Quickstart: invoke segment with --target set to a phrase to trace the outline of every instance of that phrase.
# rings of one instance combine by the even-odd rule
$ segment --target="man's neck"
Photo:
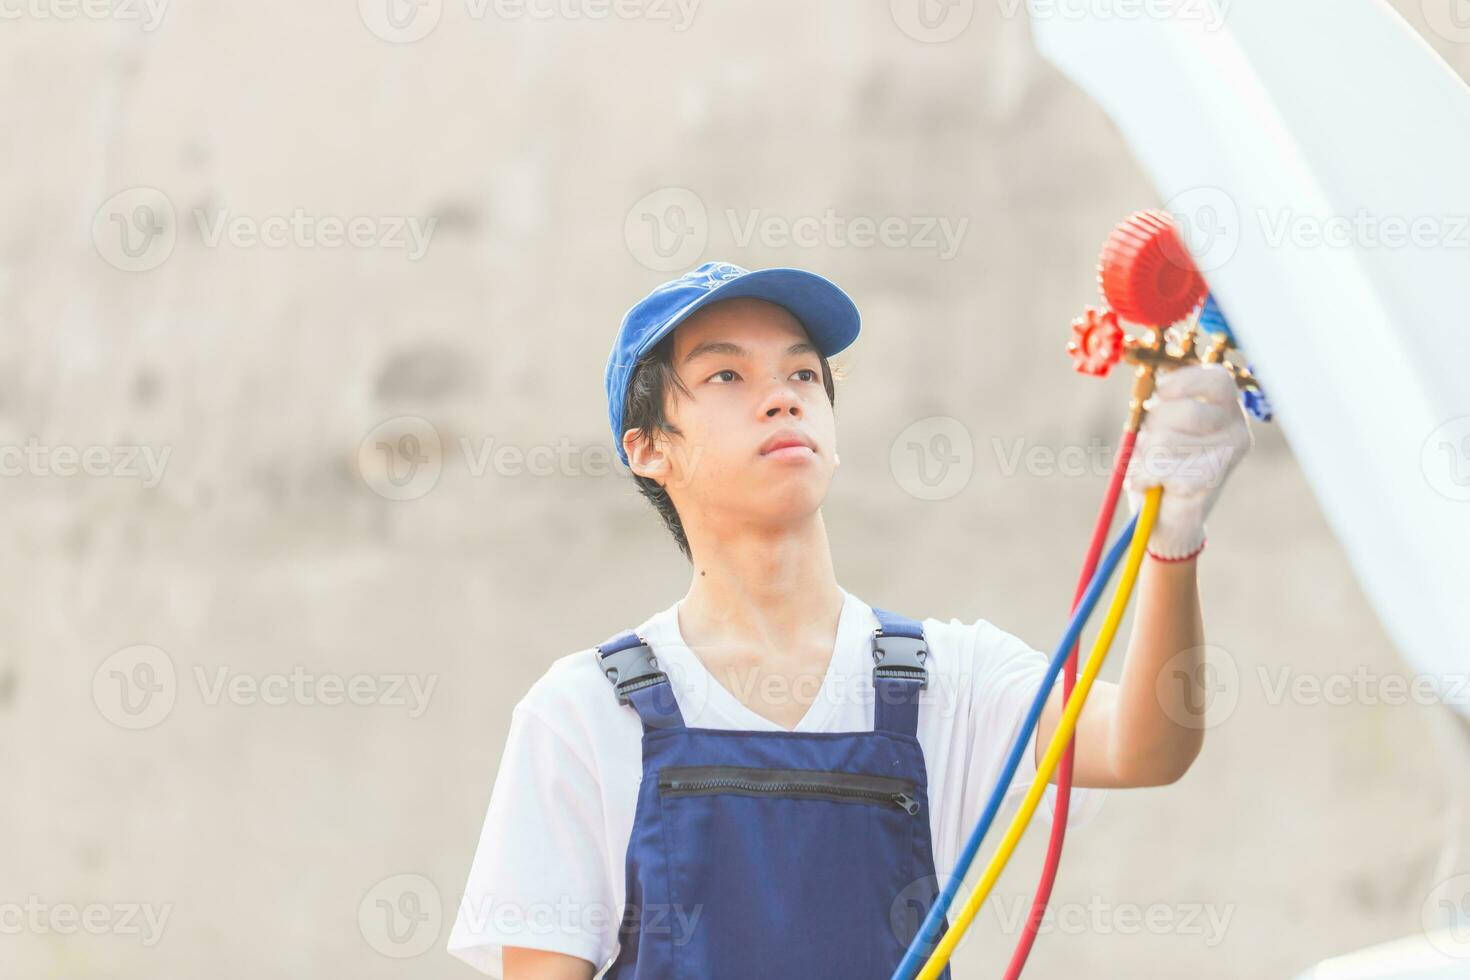
[[[845,596],[835,578],[824,522],[819,511],[800,524],[782,528],[756,528],[747,522],[717,534],[710,528],[687,528],[693,559],[691,587],[679,606],[680,629],[689,645],[697,649],[793,650],[813,647],[830,651]]]

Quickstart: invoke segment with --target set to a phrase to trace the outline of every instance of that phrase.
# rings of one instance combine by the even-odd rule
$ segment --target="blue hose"
[[[1109,580],[1131,544],[1137,522],[1136,515],[1123,530],[1098,567],[1075,611],[1051,661],[1008,756],[1002,773],[944,888],[937,897],[903,959],[892,976],[892,980],[911,980],[923,966],[929,952],[942,933],[943,921],[1001,805],[1055,682]]]

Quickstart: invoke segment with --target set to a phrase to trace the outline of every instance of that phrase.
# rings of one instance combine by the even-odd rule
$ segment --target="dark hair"
[[[625,431],[635,428],[641,430],[641,440],[648,445],[652,445],[656,431],[676,435],[683,434],[668,419],[666,412],[666,397],[674,388],[693,396],[673,367],[673,332],[660,341],[637,362],[631,375],[625,400],[622,423]],[[678,513],[666,489],[653,479],[633,473],[633,478],[641,494],[650,501],[686,558],[692,562],[692,553]],[[834,374],[827,358],[818,353],[825,390],[830,403],[835,406]]]

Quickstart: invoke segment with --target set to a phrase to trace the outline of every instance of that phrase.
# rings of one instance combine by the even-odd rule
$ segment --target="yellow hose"
[[[918,975],[917,980],[936,980],[1004,869],[1026,829],[1073,734],[1085,701],[1106,657],[1129,602],[1157,515],[1162,496],[1162,487],[1155,486],[1147,491],[1116,591],[1087,661],[1040,763],[1034,780],[978,884]]]

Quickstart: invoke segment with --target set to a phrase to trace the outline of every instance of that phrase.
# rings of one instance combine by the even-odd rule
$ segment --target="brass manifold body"
[[[1115,313],[1090,308],[1073,324],[1074,336],[1067,349],[1078,362],[1080,371],[1104,376],[1118,360],[1125,360],[1136,367],[1127,430],[1137,432],[1144,414],[1143,403],[1152,395],[1157,371],[1164,368],[1175,368],[1193,364],[1223,364],[1241,390],[1262,391],[1258,381],[1238,353],[1228,334],[1208,332],[1200,329],[1197,315],[1182,324],[1166,327],[1136,327],[1140,333],[1123,332]],[[1091,366],[1082,367],[1082,360],[1089,353],[1093,354]],[[1091,345],[1092,351],[1084,350],[1084,345]]]

